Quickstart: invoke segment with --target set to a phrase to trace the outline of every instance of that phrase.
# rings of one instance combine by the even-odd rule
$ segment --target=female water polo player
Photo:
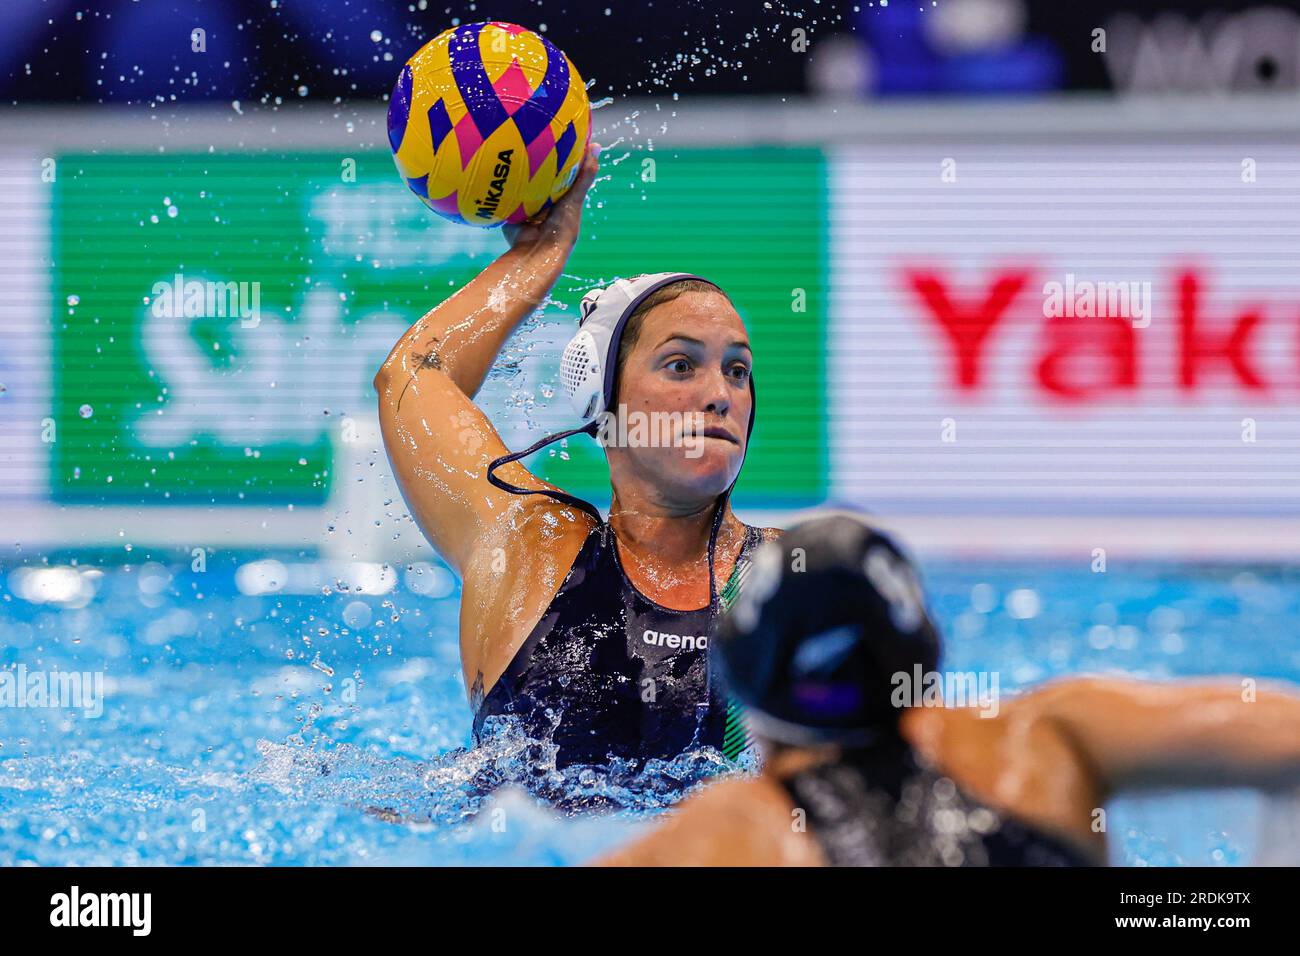
[[[587,424],[512,455],[473,399],[508,335],[547,298],[578,238],[584,197],[597,171],[599,146],[592,146],[572,189],[539,220],[513,233],[510,248],[457,293],[421,319],[398,342],[376,377],[384,442],[410,511],[436,549],[463,577],[459,646],[478,737],[488,717],[514,715],[531,735],[557,744],[557,765],[672,756],[691,746],[734,744],[738,722],[710,674],[707,650],[720,606],[720,581],[737,580],[763,533],[740,522],[730,510],[729,495],[743,462],[754,414],[750,346],[741,318],[721,288],[697,277],[673,272],[619,281],[582,298],[580,329],[561,357],[561,383]],[[593,506],[533,477],[518,460],[548,443],[579,432],[596,435],[607,412],[674,424],[670,441],[607,443],[613,499],[607,522]],[[632,428],[605,428],[604,436],[638,434]]]
[[[1103,804],[1117,792],[1147,786],[1293,786],[1300,782],[1300,697],[1272,690],[1245,696],[1241,683],[1168,684],[1106,679],[1071,679],[1054,682],[982,712],[966,707],[919,706],[905,687],[937,669],[941,643],[910,565],[892,541],[855,516],[838,513],[801,522],[778,542],[764,545],[713,649],[734,694],[740,697],[766,757],[761,776],[713,785],[681,804],[666,824],[605,862],[641,865],[1087,865],[1105,862]]]

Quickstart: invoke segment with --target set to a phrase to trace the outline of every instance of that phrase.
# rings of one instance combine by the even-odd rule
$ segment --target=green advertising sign
[[[432,217],[399,182],[388,153],[285,155],[73,155],[61,157],[54,197],[55,294],[53,401],[59,433],[52,457],[52,486],[59,501],[109,503],[322,503],[329,494],[337,455],[350,439],[349,427],[375,415],[370,378],[401,331],[474,275],[505,247],[500,233],[453,225]],[[754,347],[759,420],[738,497],[754,504],[788,504],[821,498],[826,482],[824,360],[827,278],[825,167],[819,150],[755,149],[606,153],[605,170],[584,219],[583,236],[554,295],[568,309],[547,317],[569,325],[579,298],[591,285],[634,273],[679,270],[703,274],[726,287],[749,326]],[[596,445],[574,440],[566,454],[532,460],[536,473],[581,495],[608,497],[608,472]],[[488,410],[504,435],[503,418],[523,414],[507,405]],[[561,400],[549,402],[558,428],[570,423]]]

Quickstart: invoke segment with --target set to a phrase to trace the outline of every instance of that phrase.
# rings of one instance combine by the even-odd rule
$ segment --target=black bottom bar
[[[597,930],[667,938],[713,925],[731,934],[743,924],[760,930],[779,922],[785,933],[806,929],[810,946],[822,945],[826,929],[913,931],[937,943],[945,936],[1012,948],[1040,926],[1052,933],[1038,941],[1136,937],[1152,940],[1195,933],[1226,943],[1257,930],[1290,928],[1295,918],[1288,885],[1293,873],[1284,869],[1103,869],[1087,871],[976,870],[687,870],[171,869],[0,869],[0,907],[7,938],[89,936],[221,942],[368,943],[415,933],[432,948],[471,933],[535,935],[548,946],[583,947],[611,937],[590,935]],[[116,921],[116,926],[70,925]]]

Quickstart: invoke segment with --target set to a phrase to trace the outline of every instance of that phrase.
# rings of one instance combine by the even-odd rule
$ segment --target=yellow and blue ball
[[[448,29],[426,44],[404,65],[390,101],[387,120],[390,143],[400,175],[426,206],[452,221],[487,227],[520,222],[547,209],[572,186],[591,136],[591,112],[585,85],[569,58],[545,38],[519,25],[486,21]]]

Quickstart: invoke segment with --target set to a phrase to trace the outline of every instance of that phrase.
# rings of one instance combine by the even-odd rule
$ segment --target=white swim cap
[[[656,290],[678,281],[695,280],[717,285],[694,274],[666,272],[619,279],[607,286],[591,290],[582,299],[578,331],[566,345],[560,361],[560,381],[575,413],[585,420],[595,418],[612,405],[618,347],[627,321],[639,305]]]

